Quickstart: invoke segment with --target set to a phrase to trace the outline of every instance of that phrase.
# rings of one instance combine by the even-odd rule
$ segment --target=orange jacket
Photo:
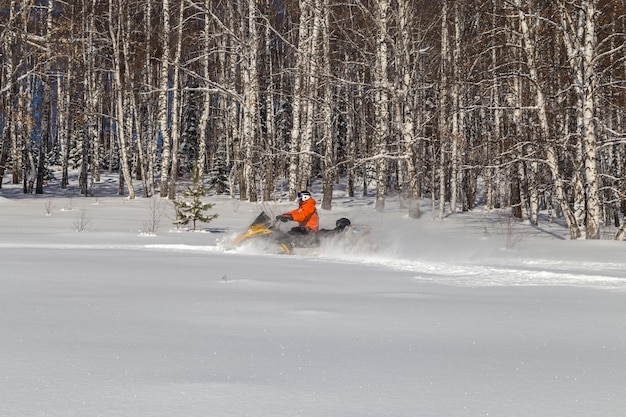
[[[299,223],[299,226],[303,226],[308,228],[316,232],[319,230],[319,219],[318,215],[316,211],[316,202],[312,197],[304,201],[299,204],[299,207],[289,212],[283,213],[284,215],[288,214],[292,216],[293,220]]]

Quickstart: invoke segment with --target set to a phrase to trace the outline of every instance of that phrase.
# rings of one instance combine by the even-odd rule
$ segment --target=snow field
[[[43,198],[0,199],[0,329],[1,416],[166,416],[378,417],[453,416],[619,417],[626,406],[624,398],[626,327],[626,299],[622,242],[573,242],[550,237],[536,229],[512,249],[503,249],[502,239],[476,211],[473,225],[460,215],[438,224],[427,216],[414,222],[392,206],[383,216],[343,199],[335,211],[322,213],[322,227],[331,227],[337,217],[350,217],[354,223],[366,225],[369,240],[348,248],[331,242],[310,255],[269,255],[253,247],[233,248],[227,244],[264,207],[211,196],[220,217],[196,233],[177,231],[165,220],[156,236],[146,236],[141,229],[148,216],[148,199],[71,199],[54,197],[52,215],[46,215]],[[90,228],[82,233],[74,230],[81,208],[89,215]],[[291,205],[287,201],[276,205],[277,212]],[[557,225],[544,227],[557,234]]]

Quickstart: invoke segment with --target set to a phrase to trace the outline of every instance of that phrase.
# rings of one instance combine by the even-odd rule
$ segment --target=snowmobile
[[[320,229],[317,233],[313,232],[304,234],[298,233],[282,231],[277,224],[277,220],[273,220],[265,212],[261,212],[244,233],[238,236],[234,240],[234,244],[239,245],[252,240],[257,243],[265,249],[274,252],[288,254],[293,254],[297,248],[315,248],[320,246],[324,240],[329,240],[334,237],[340,237],[349,233],[356,233],[362,229],[351,224],[350,220],[346,218],[341,218],[336,221],[336,227],[333,229]]]

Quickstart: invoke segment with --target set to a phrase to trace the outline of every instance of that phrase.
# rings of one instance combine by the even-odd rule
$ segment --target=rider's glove
[[[292,215],[288,214],[283,214],[285,215],[280,215],[276,216],[276,220],[280,221],[285,222],[293,220],[293,219]]]

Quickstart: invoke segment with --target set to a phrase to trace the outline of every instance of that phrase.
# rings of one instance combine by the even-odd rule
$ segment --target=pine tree
[[[214,188],[217,194],[222,194],[229,190],[228,179],[226,172],[226,164],[224,160],[224,152],[221,150],[217,150],[213,163],[209,172],[209,180],[208,182],[211,188]]]
[[[208,203],[204,203],[200,200],[205,194],[205,188],[196,165],[193,170],[192,175],[192,183],[182,194],[181,198],[174,202],[176,213],[176,219],[173,223],[177,225],[187,225],[192,222],[194,231],[196,230],[197,222],[201,222],[208,223],[219,216],[216,214],[206,215],[204,212],[212,208],[214,204]]]
[[[83,141],[80,140],[75,136],[84,135],[83,129],[79,129],[78,135],[76,135],[70,138],[70,144],[71,146],[69,152],[69,164],[71,169],[74,170],[78,169],[80,166],[83,150]]]

